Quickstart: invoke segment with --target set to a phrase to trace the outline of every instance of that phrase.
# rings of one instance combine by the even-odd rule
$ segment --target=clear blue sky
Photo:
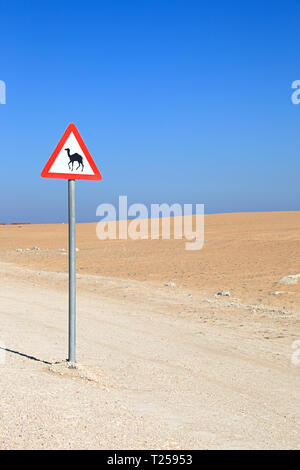
[[[300,78],[299,54],[300,38],[300,1],[226,1],[205,2],[188,0],[110,0],[0,1],[1,27],[0,31],[1,51],[0,79],[7,83],[7,105],[0,105],[1,197],[0,221],[62,222],[67,218],[67,183],[62,180],[45,180],[40,177],[40,172],[68,124],[74,121],[103,175],[103,182],[77,182],[78,221],[96,220],[96,206],[102,202],[116,202],[119,194],[128,196],[129,202],[164,202],[205,203],[206,212],[286,210],[299,210],[300,146],[300,107],[291,103],[291,82]]]

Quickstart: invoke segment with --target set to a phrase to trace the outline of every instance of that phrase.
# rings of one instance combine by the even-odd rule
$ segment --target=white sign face
[[[93,175],[94,173],[85,156],[73,132],[71,132],[65,144],[57,156],[55,161],[49,169],[49,173],[60,173],[67,174],[65,173],[88,175]]]

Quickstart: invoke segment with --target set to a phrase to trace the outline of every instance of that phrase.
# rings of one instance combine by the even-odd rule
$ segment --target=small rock
[[[172,282],[168,282],[164,284],[164,286],[175,287],[176,285],[176,283]]]
[[[217,294],[215,295],[222,296],[230,296],[230,292],[229,291],[225,291],[224,290],[217,292]]]
[[[58,251],[65,252],[66,252],[66,249],[64,248],[62,248]]]
[[[77,363],[72,362],[68,362],[67,365],[68,368],[71,369],[78,369],[78,367]]]
[[[15,250],[17,251],[15,252],[22,252],[23,250],[19,248]]]
[[[279,291],[273,291],[268,294],[270,295],[279,295],[285,292]]]
[[[300,279],[300,274],[297,274],[293,275],[289,275],[282,278],[278,281],[278,284],[285,284],[290,285],[297,284],[298,282],[299,277]]]
[[[41,249],[39,248],[34,246],[30,249],[33,251],[37,251]]]

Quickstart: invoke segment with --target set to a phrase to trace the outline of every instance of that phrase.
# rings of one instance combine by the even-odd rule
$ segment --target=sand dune
[[[205,246],[198,252],[187,252],[181,240],[98,241],[95,224],[78,224],[78,352],[79,370],[71,370],[63,363],[67,355],[67,255],[67,225],[0,226],[0,340],[6,348],[5,362],[1,365],[0,448],[274,448],[299,448],[300,398],[299,367],[291,362],[292,342],[300,338],[299,317],[299,284],[278,284],[280,278],[300,273],[300,212],[208,215],[205,221]],[[214,296],[219,289],[230,291],[230,297]],[[282,291],[277,295],[269,295],[273,291]]]

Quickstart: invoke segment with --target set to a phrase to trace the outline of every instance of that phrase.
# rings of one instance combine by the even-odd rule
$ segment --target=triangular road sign
[[[102,177],[86,146],[83,141],[75,125],[74,124],[70,124],[63,135],[53,153],[42,171],[41,176],[47,178],[77,179],[80,180],[101,180]]]

